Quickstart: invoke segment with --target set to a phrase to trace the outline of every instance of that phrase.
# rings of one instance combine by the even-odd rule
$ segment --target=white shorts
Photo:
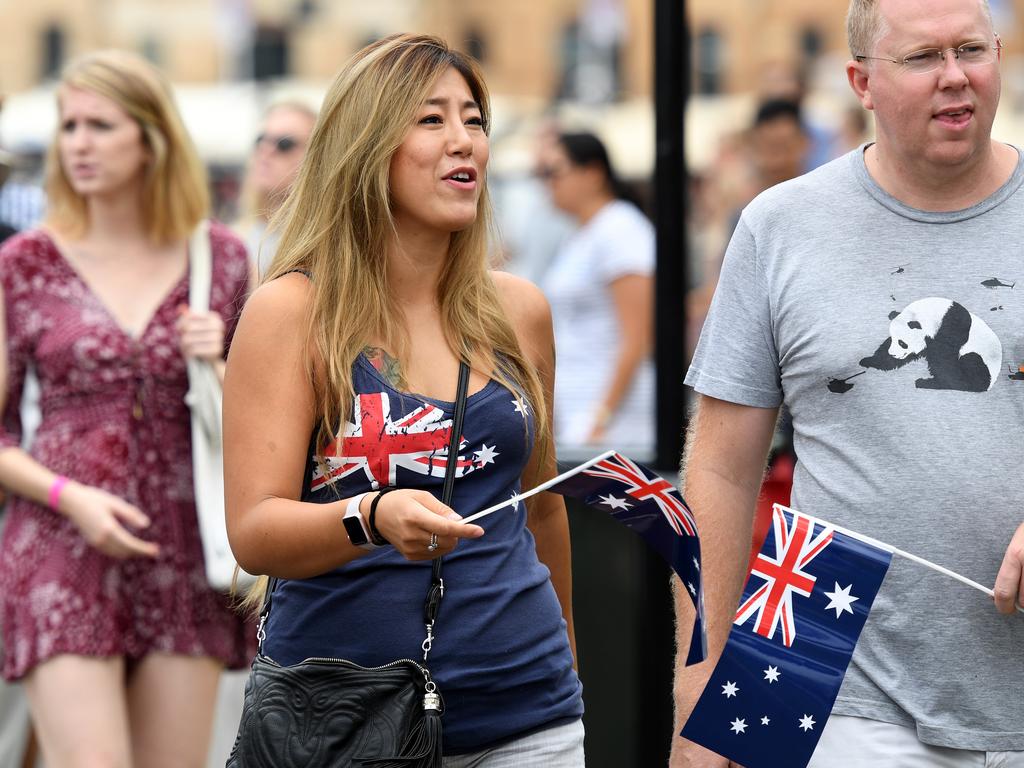
[[[859,717],[832,715],[828,721],[808,768],[1024,768],[1024,752],[984,752],[952,749],[926,745],[917,740],[915,729]]]
[[[542,766],[546,768],[581,768],[585,767],[584,748],[584,727],[582,721],[576,721],[568,724],[546,729],[480,752],[443,758],[443,768],[521,768],[529,766]]]

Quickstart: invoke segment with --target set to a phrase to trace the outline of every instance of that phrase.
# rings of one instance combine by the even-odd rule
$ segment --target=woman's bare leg
[[[131,672],[128,683],[128,705],[131,728],[131,746],[135,766],[142,768],[205,768],[209,745],[218,683],[222,664],[210,658],[153,653],[147,656]]]
[[[122,658],[95,658],[71,655],[60,655],[40,664],[25,678],[24,685],[41,750],[47,768],[132,768],[131,752],[125,696],[124,663]]]

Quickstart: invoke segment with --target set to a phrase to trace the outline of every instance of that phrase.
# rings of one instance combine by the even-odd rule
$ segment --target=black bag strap
[[[460,361],[460,366],[455,406],[447,456],[446,470],[442,494],[442,504],[451,505],[466,407],[470,371],[469,367],[464,361]],[[442,557],[433,559],[431,582],[424,607],[424,620],[426,636],[422,646],[425,662],[431,649],[434,637],[433,631],[444,590],[442,575]]]
[[[460,360],[460,366],[451,432],[448,447],[446,470],[442,491],[441,502],[447,505],[451,504],[458,461],[459,449],[468,395],[470,369],[465,361]],[[431,580],[424,607],[424,621],[427,635],[422,645],[425,661],[430,651],[434,637],[432,629],[436,620],[444,590],[442,573],[441,556],[433,560]],[[279,580],[277,577],[269,577],[260,614],[257,636],[259,654],[263,653],[264,630],[271,606],[273,592]],[[315,429],[307,453],[307,459],[300,498],[304,498],[309,490],[311,482],[309,466],[315,451]]]

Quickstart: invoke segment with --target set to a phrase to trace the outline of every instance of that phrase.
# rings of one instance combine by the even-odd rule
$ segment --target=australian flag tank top
[[[561,610],[546,567],[538,561],[523,503],[482,518],[483,538],[463,541],[444,560],[445,593],[437,622],[429,666],[445,700],[444,754],[473,752],[523,734],[578,719],[583,711],[580,682],[574,670]],[[279,581],[267,627],[265,653],[281,664],[293,664],[310,657],[341,658],[374,667],[401,658],[421,659],[423,602],[430,579],[430,562],[409,562],[388,546],[315,578]],[[345,427],[340,455],[326,455],[329,471],[325,476],[315,459],[308,468],[310,490],[303,501],[325,504],[385,486],[425,489],[440,498],[454,403],[396,391],[362,354],[353,365],[355,400],[352,419]],[[463,517],[516,495],[532,441],[532,405],[492,380],[468,398],[457,469],[452,507]]]

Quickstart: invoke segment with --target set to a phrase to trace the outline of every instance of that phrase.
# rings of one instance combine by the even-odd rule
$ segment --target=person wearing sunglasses
[[[317,111],[299,100],[277,102],[266,111],[260,131],[255,140],[243,186],[242,199],[242,213],[237,228],[247,245],[251,257],[260,275],[265,274],[276,252],[277,236],[268,225],[289,192],[305,154],[306,148],[317,117]]]
[[[927,558],[993,589],[994,600],[904,562],[893,562],[875,600],[828,720],[812,726],[820,738],[809,768],[1024,766],[1024,617],[1014,607],[1024,602],[1024,475],[1020,470],[1020,441],[1004,437],[1024,433],[1024,385],[1014,378],[1024,349],[1024,301],[1019,294],[1024,267],[1024,165],[1020,149],[991,137],[1000,97],[1002,46],[984,0],[851,0],[848,15],[848,81],[862,106],[874,114],[876,139],[812,172],[769,189],[745,208],[728,249],[711,308],[686,381],[699,395],[688,438],[682,485],[702,531],[703,577],[708,589],[709,663],[684,669],[689,634],[680,632],[676,734],[705,686],[735,618],[749,553],[752,516],[779,407],[789,407],[797,456],[791,502],[793,508]],[[822,577],[812,593],[791,600],[797,648],[813,634],[814,600],[835,587]],[[676,737],[672,765],[725,768],[729,761]],[[687,627],[691,609],[681,588],[678,627]],[[803,737],[794,724],[780,724],[779,739]],[[840,585],[858,596],[857,573]]]

